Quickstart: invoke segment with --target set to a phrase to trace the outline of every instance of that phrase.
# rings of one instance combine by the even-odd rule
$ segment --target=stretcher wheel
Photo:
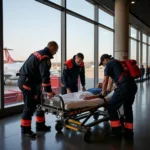
[[[55,129],[58,133],[59,131],[60,133],[63,128],[63,126],[61,122],[57,122],[55,126]]]
[[[88,131],[84,133],[83,136],[84,141],[88,143],[91,141],[91,133],[92,132]]]
[[[96,112],[93,116],[94,119],[97,120],[98,120],[99,116],[98,112],[97,114]]]

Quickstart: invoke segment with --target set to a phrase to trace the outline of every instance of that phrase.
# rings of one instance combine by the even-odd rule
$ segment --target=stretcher
[[[85,96],[91,96],[92,94],[93,93],[85,92],[78,93],[72,93],[64,95],[57,95],[51,98],[46,94],[48,93],[43,93],[41,97],[41,105],[38,106],[38,109],[45,111],[46,113],[50,113],[54,115],[58,118],[60,118],[56,121],[55,130],[59,132],[65,127],[72,130],[82,133],[84,141],[89,142],[90,142],[91,138],[91,127],[105,121],[109,121],[109,117],[107,111],[103,111],[98,109],[106,106],[106,104],[109,100],[112,95],[112,92],[104,98],[106,99],[100,99],[100,98],[89,100],[83,100]],[[103,116],[104,117],[99,119],[99,116]],[[94,121],[91,121],[92,119],[89,118],[93,117]],[[91,122],[89,123],[90,120]]]

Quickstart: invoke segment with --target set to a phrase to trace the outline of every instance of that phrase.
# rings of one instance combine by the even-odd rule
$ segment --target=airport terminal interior
[[[150,0],[21,0],[0,0],[0,150],[92,150],[150,150],[150,122],[149,118],[150,110],[150,18]],[[134,120],[133,124],[134,134],[132,141],[123,137],[118,139],[111,135],[112,132],[109,113],[105,104],[111,102],[111,98],[104,100],[100,98],[90,102],[83,99],[79,99],[73,100],[69,97],[70,102],[66,103],[61,94],[62,90],[62,86],[61,77],[64,69],[64,63],[68,60],[73,58],[78,53],[83,53],[84,59],[86,89],[97,87],[98,83],[102,83],[104,79],[104,71],[105,67],[99,66],[100,58],[103,54],[108,54],[119,61],[134,60],[140,71],[141,75],[134,79],[138,88],[133,105],[133,112]],[[41,104],[36,107],[45,111],[45,115],[46,125],[52,126],[49,132],[36,131],[36,118],[35,113],[32,118],[32,131],[37,133],[36,139],[22,135],[20,127],[23,109],[25,108],[23,95],[18,86],[19,72],[20,69],[26,61],[28,57],[36,51],[44,49],[50,41],[56,41],[58,45],[58,50],[51,62],[51,67],[49,71],[50,75],[50,82],[52,90],[57,95],[50,99],[44,92],[41,97]],[[78,93],[82,93],[80,96],[83,96],[82,90],[82,82],[79,77],[78,84]],[[124,110],[122,106],[118,111],[120,117],[124,117]],[[124,123],[120,125],[124,126]]]

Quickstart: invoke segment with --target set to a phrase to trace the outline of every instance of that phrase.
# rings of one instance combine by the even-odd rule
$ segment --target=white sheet
[[[87,92],[78,92],[62,95],[60,96],[63,98],[65,105],[65,109],[67,110],[81,108],[95,106],[100,105],[104,103],[104,100],[99,98],[94,99],[90,100],[84,100],[84,97],[88,96],[92,96],[93,94],[89,92],[85,91]],[[106,101],[108,102],[110,99],[113,93],[113,91],[105,97]]]

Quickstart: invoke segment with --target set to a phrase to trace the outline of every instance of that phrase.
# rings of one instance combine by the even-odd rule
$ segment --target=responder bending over
[[[118,137],[122,137],[122,134],[127,139],[133,139],[133,116],[132,107],[135,97],[135,95],[137,91],[137,86],[134,80],[131,76],[125,74],[124,71],[124,70],[121,64],[118,60],[111,58],[111,55],[105,54],[104,53],[101,57],[100,61],[100,65],[102,65],[105,67],[104,74],[104,78],[102,90],[102,94],[100,96],[102,99],[104,96],[104,94],[107,88],[107,86],[109,78],[110,76],[112,79],[112,83],[113,81],[116,83],[117,87],[115,90],[113,95],[108,105],[108,112],[110,116],[110,121],[112,129],[113,134]],[[125,119],[124,125],[125,129],[125,133],[123,134],[121,132],[121,126],[117,111],[121,106],[123,103]]]
[[[62,86],[62,94],[65,94],[74,92],[78,92],[78,78],[80,74],[80,78],[82,86],[82,91],[83,91],[87,90],[85,88],[85,69],[83,59],[84,61],[84,55],[82,53],[78,53],[78,54],[73,57],[73,58],[66,61],[64,65],[63,73],[61,78]]]
[[[48,43],[47,47],[42,50],[32,53],[22,66],[19,72],[20,72],[20,76],[18,81],[18,85],[21,91],[22,91],[24,102],[24,107],[21,122],[21,128],[22,134],[31,137],[36,137],[36,133],[34,133],[31,129],[31,122],[34,111],[35,112],[37,104],[40,104],[40,99],[42,91],[42,87],[45,92],[47,92],[49,96],[53,97],[56,93],[52,92],[50,81],[50,73],[51,63],[50,59],[52,59],[54,54],[56,54],[56,53],[58,49],[58,44],[54,41],[52,41]],[[45,119],[44,112],[42,111],[37,111],[36,114],[36,127],[37,131],[49,131],[51,127],[45,125]]]

